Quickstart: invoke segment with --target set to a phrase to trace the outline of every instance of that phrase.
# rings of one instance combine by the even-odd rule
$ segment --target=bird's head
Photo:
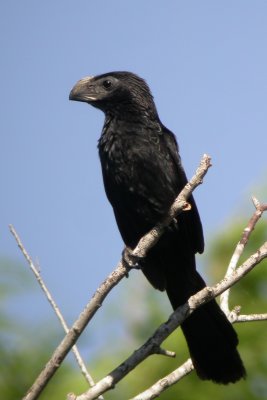
[[[95,107],[100,109],[107,114],[119,114],[148,113],[150,117],[156,117],[157,113],[151,92],[145,81],[133,73],[127,72],[112,72],[92,77],[88,76],[78,81],[70,92],[69,99],[88,103]]]

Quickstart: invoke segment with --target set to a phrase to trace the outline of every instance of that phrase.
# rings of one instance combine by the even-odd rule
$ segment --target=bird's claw
[[[141,257],[139,257],[133,254],[132,250],[128,247],[125,247],[125,248],[122,253],[122,258],[128,270],[133,269],[141,269]]]

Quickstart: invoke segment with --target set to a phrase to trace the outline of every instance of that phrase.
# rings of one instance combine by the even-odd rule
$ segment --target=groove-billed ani
[[[152,228],[168,211],[175,198],[188,182],[182,165],[175,136],[161,123],[149,88],[145,81],[131,72],[112,72],[94,77],[87,77],[77,82],[70,94],[69,99],[88,103],[105,112],[105,122],[98,145],[106,194],[113,208],[118,227],[124,242],[130,248],[134,248],[140,238]],[[142,271],[153,286],[161,291],[165,290],[174,309],[185,302],[193,294],[205,287],[205,282],[196,270],[195,253],[202,253],[204,248],[203,232],[196,204],[192,196],[189,199],[191,210],[183,213],[168,227],[159,241],[149,252],[142,264]],[[186,339],[196,372],[201,379],[206,379],[225,384],[236,381],[245,376],[245,370],[237,350],[238,338],[233,328],[215,301],[215,299],[197,309],[181,326]]]

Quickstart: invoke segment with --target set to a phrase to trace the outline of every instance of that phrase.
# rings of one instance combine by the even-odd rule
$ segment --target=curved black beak
[[[88,102],[96,100],[96,98],[94,95],[91,84],[93,77],[89,76],[78,81],[74,86],[71,91],[69,95],[69,100],[71,100],[83,102]]]

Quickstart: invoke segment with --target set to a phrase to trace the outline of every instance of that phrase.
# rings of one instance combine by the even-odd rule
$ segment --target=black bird
[[[174,134],[161,123],[149,87],[143,79],[130,72],[112,72],[93,77],[86,77],[77,82],[70,93],[69,99],[88,103],[104,112],[105,120],[98,146],[106,194],[113,208],[119,230],[126,246],[133,249],[141,237],[151,229],[165,215],[176,197],[188,181],[182,166],[177,143]],[[207,285],[196,270],[195,253],[204,251],[204,242],[201,222],[195,202],[192,196],[188,199],[192,210],[183,213],[168,227],[159,241],[150,251],[141,265],[144,275],[156,289],[165,290],[174,309],[186,302],[189,297]],[[233,383],[246,376],[245,370],[237,349],[238,341],[236,333],[214,299],[200,307],[188,318],[181,325],[196,372],[200,378],[224,384]]]

